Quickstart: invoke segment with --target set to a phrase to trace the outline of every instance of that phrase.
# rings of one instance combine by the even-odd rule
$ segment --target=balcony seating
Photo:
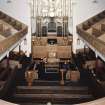
[[[25,36],[27,32],[27,26],[20,22],[16,20],[11,17],[0,11],[0,56],[1,54],[0,59],[1,59],[5,56],[6,56],[8,51],[12,51],[10,50],[13,49],[22,41]]]
[[[104,41],[105,43],[104,37],[105,39],[105,11],[102,11],[102,12],[96,15],[77,26],[77,32],[80,36],[81,37],[89,44],[87,44],[90,48],[91,46],[91,49],[99,52],[99,56],[103,59],[105,59],[104,57],[105,53],[105,45]]]
[[[2,35],[0,35],[0,41],[1,41],[5,39],[7,39]]]

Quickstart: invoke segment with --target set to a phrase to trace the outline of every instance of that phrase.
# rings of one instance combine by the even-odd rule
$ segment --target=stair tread
[[[40,89],[45,90],[43,89],[56,90],[88,90],[88,87],[84,86],[30,86],[32,87],[26,86],[17,86],[17,89],[29,89],[27,90],[32,89]]]
[[[61,86],[60,83],[60,81],[56,81],[52,80],[54,81],[48,80],[34,80],[33,82],[33,86]],[[65,83],[64,87],[65,86],[88,86],[84,84],[78,81],[79,82],[71,82],[70,80],[66,80]],[[23,86],[27,86],[27,85],[26,81],[23,82],[19,85]],[[50,75],[50,74],[49,73],[49,75]]]
[[[45,98],[43,99],[48,98],[53,98],[57,99],[57,98],[61,99],[65,99],[76,98],[84,98],[82,99],[89,98],[93,98],[93,96],[89,94],[84,95],[78,94],[17,94],[13,95],[16,97],[29,98]]]
[[[59,80],[55,81],[51,80],[53,81],[49,80],[34,80],[35,83],[49,83],[47,84],[52,83],[50,84],[58,83],[58,85],[60,81]],[[67,80],[64,82],[70,84],[68,83],[72,84],[70,83],[75,84],[79,84],[80,86],[80,83],[78,82],[72,82],[69,80]]]
[[[45,105],[47,104],[47,101],[45,104],[43,103],[20,103],[20,105]],[[54,105],[72,105],[70,104],[53,104]],[[52,104],[51,104],[51,105],[52,105]]]

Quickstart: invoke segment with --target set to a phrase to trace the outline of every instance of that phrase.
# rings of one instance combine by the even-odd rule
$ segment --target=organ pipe
[[[32,7],[31,6],[32,11],[32,15],[34,15],[31,17],[34,17],[33,21],[36,21],[36,36],[38,36],[38,33],[41,38],[42,36],[42,22],[44,17],[46,17],[46,18],[50,16],[49,10],[47,10],[47,6],[45,10],[49,11],[47,12],[44,11],[43,13],[44,6],[46,6],[43,2],[45,1],[43,0],[44,1],[40,0],[32,0],[33,5],[31,5]],[[67,33],[68,36],[68,34],[66,31],[67,26],[66,28],[68,21],[69,23],[68,19],[70,19],[71,15],[72,15],[71,10],[72,12],[72,7],[71,0],[58,0],[60,1],[57,1],[61,3],[60,5],[61,5],[60,7],[60,11],[56,9],[55,11],[54,11],[56,15],[55,16],[59,18],[61,15],[62,25],[62,37],[65,37]],[[70,17],[68,18],[67,18],[65,17]],[[57,3],[57,5],[58,4],[60,3]],[[56,3],[56,1],[54,2]],[[46,15],[47,13],[47,17]],[[37,20],[34,20],[35,19]]]

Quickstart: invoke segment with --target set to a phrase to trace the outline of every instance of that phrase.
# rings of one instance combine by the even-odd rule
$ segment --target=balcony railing
[[[105,34],[105,26],[104,29],[102,25],[105,25],[105,11],[104,11],[99,14],[93,17],[82,23],[77,26],[77,33],[78,33],[81,38],[82,36],[82,39],[89,43],[93,48],[94,46],[94,49],[100,53],[104,56],[105,56],[105,41],[102,41],[105,39],[101,40],[97,38],[95,34],[98,34],[96,33],[100,34],[98,35],[100,36]],[[96,32],[93,32],[95,28]],[[92,30],[90,33],[89,30]],[[99,33],[98,32],[101,32]]]
[[[10,46],[11,47],[16,43],[22,39],[26,34],[28,30],[28,27],[24,24],[20,22],[19,21],[14,19],[11,17],[0,11],[0,19],[12,26],[16,31],[17,29],[17,31],[14,35],[10,35],[6,38],[4,40],[0,41],[0,54],[1,56],[4,52],[9,51]]]

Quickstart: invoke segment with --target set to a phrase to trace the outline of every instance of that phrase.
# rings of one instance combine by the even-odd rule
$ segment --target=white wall
[[[20,48],[24,51],[27,51],[27,54],[28,56],[31,51],[31,34],[30,19],[30,10],[28,2],[28,0],[10,0],[13,2],[9,3],[5,2],[8,0],[0,0],[0,6],[1,10],[8,14],[9,15],[22,22],[26,24],[27,26],[28,24],[28,33],[26,37],[27,39],[27,43],[24,43],[24,41],[21,43],[22,47]]]
[[[81,41],[80,45],[77,45],[77,42],[78,36],[76,32],[76,25],[82,22],[90,17],[94,16],[96,14],[105,9],[105,0],[96,0],[99,2],[95,3],[91,2],[95,0],[72,0],[73,2],[73,9],[72,7],[73,11],[73,50],[75,53],[76,49],[82,48],[84,44]],[[22,48],[25,51],[27,51],[28,55],[31,51],[31,40],[30,25],[30,10],[28,2],[28,0],[10,0],[13,2],[11,3],[6,3],[7,0],[0,0],[0,8],[5,12],[15,18],[21,21],[29,26],[29,31],[27,35],[27,46],[26,44],[25,46],[23,41]]]
[[[76,49],[83,48],[83,44],[84,45],[82,41],[80,44],[81,45],[77,45],[78,34],[77,36],[76,31],[76,25],[80,23],[93,16],[105,9],[105,0],[97,0],[97,3],[93,3],[94,0],[74,0],[76,1],[72,0],[74,1],[73,6],[73,36],[74,34],[73,39],[73,50],[75,53]]]

